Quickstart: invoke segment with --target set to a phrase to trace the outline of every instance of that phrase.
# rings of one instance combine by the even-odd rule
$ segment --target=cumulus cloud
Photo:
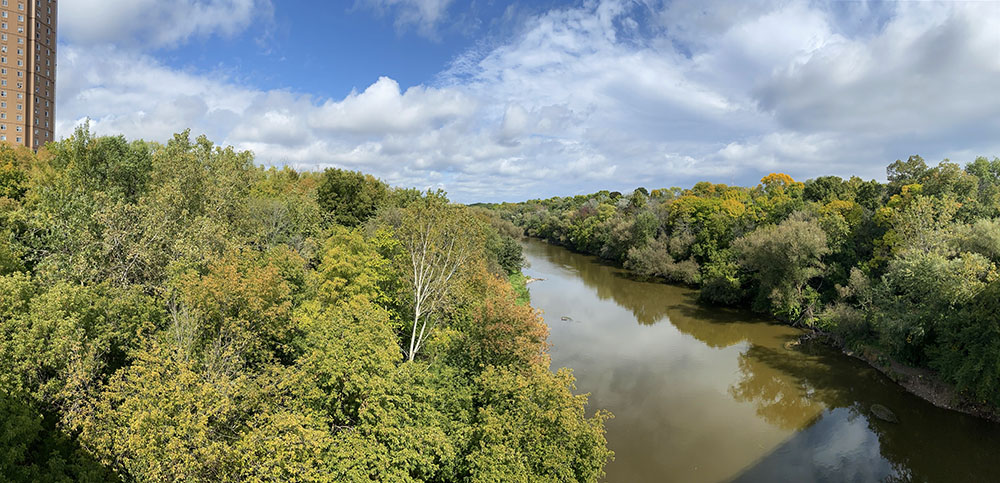
[[[930,160],[1000,154],[1000,98],[994,94],[1000,74],[1000,3],[773,2],[636,2],[608,0],[544,12],[529,18],[516,33],[497,45],[468,51],[427,84],[403,89],[390,77],[377,78],[366,88],[339,98],[314,98],[307,93],[259,89],[220,75],[201,75],[172,70],[152,57],[123,48],[68,45],[60,51],[59,136],[88,115],[96,131],[160,140],[187,126],[225,144],[255,151],[258,162],[317,169],[332,165],[364,170],[397,185],[446,188],[458,201],[513,199],[609,189],[685,186],[699,180],[751,184],[768,172],[784,171],[799,179],[827,174],[881,177],[888,162],[917,152]],[[446,17],[449,2],[376,1],[370,6],[414,15],[407,25],[433,25]]]
[[[900,3],[895,16],[874,38],[846,39],[835,35],[822,49],[814,49],[796,61],[783,66],[753,90],[762,108],[775,114],[782,124],[796,129],[877,131],[884,134],[927,133],[944,130],[959,124],[995,123],[1000,112],[1000,96],[988,94],[1000,85],[1000,4],[994,2],[969,2],[957,7],[942,4]]]
[[[361,93],[353,92],[343,100],[325,102],[309,121],[317,128],[330,131],[344,131],[371,134],[403,132],[410,132],[471,114],[475,106],[475,101],[456,90],[437,89],[420,86],[412,87],[402,94],[398,82],[387,77],[381,77]]]
[[[60,5],[60,33],[73,45],[115,44],[120,48],[134,47],[139,49],[169,47],[180,45],[194,37],[205,37],[213,35],[231,36],[243,31],[255,20],[272,15],[272,6],[269,0],[75,0],[64,2]]]
[[[225,137],[234,120],[246,112],[258,93],[254,90],[236,85],[222,77],[201,76],[171,69],[149,56],[109,47],[79,47],[65,44],[59,51],[60,81],[57,85],[58,106],[56,128],[58,135],[68,135],[75,126],[88,117],[92,119],[92,127],[99,132],[121,134],[153,140],[165,140],[173,133],[188,127],[207,133],[217,139]]]

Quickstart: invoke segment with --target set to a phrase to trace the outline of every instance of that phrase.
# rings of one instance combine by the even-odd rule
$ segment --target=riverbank
[[[942,379],[939,374],[931,369],[910,366],[899,362],[872,347],[865,346],[857,351],[848,349],[832,335],[812,328],[812,330],[799,339],[799,343],[809,340],[813,340],[832,346],[848,356],[861,360],[887,377],[908,392],[938,407],[1000,423],[1000,409],[985,403],[972,400],[957,390],[955,386]]]
[[[1000,422],[1000,409],[986,403],[974,401],[961,393],[951,384],[943,380],[936,371],[926,368],[912,367],[886,357],[872,349],[867,348],[860,353],[842,349],[846,355],[863,360],[909,392],[925,400],[938,407],[955,411],[996,422]]]
[[[509,275],[509,281],[516,295],[516,303],[519,305],[526,305],[530,303],[530,294],[527,288],[527,284],[535,280],[527,277],[521,272],[516,272]]]

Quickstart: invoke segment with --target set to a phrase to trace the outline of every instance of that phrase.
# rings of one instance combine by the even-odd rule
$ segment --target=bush
[[[702,301],[720,304],[735,304],[743,298],[742,284],[738,274],[738,267],[734,261],[718,261],[706,265],[702,274],[702,284],[699,296]]]
[[[691,285],[697,285],[701,280],[698,263],[692,259],[676,262],[667,251],[667,243],[660,239],[655,239],[640,247],[634,247],[628,250],[624,267],[644,277],[659,277],[671,282],[679,282]]]
[[[995,405],[1000,405],[1000,319],[997,315],[1000,311],[1000,282],[994,282],[984,290],[963,310],[954,316],[947,319],[942,325],[944,329],[939,333],[939,344],[931,350],[932,358],[931,365],[941,371],[941,375],[955,384],[961,390],[982,401],[987,401]]]

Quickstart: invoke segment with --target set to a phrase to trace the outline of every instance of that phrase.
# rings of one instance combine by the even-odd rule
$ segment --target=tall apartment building
[[[57,0],[0,0],[0,141],[24,145],[36,150],[47,142],[54,140],[56,55]]]

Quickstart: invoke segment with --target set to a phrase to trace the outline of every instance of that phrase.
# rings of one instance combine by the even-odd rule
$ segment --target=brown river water
[[[797,329],[772,323],[748,311],[698,305],[695,289],[633,280],[622,270],[596,259],[536,240],[525,240],[524,253],[530,265],[523,273],[542,280],[530,284],[531,304],[541,311],[550,328],[552,366],[573,368],[578,392],[590,393],[590,411],[607,408],[616,416],[606,424],[608,444],[617,456],[606,468],[608,482],[791,481],[1000,481],[1000,425],[936,407],[907,392],[864,363],[816,342],[789,349],[783,345],[802,334]],[[871,415],[871,405],[881,404],[893,410],[900,423],[883,422]]]

